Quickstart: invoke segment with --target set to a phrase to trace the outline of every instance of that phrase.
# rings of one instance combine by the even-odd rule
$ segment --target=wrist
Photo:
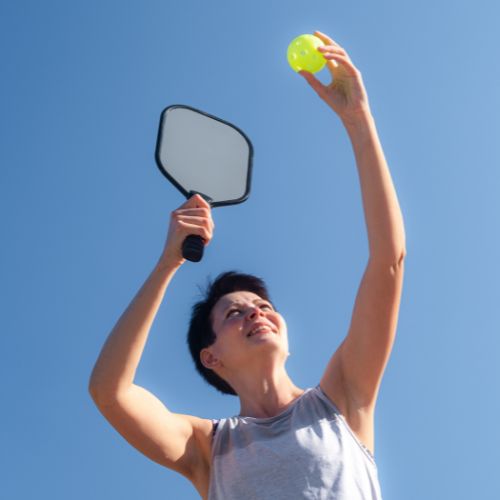
[[[166,271],[168,273],[175,273],[181,266],[185,261],[185,259],[176,257],[164,252],[160,257],[156,266],[158,270],[162,271]]]
[[[352,142],[353,141],[358,141],[373,138],[376,134],[376,130],[374,118],[369,110],[364,111],[341,118],[341,120]]]
[[[348,130],[354,130],[366,127],[370,125],[374,122],[374,119],[370,109],[368,108],[363,108],[363,109],[350,113],[340,116],[341,121]]]

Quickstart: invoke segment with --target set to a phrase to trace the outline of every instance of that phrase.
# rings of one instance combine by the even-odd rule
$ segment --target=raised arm
[[[181,252],[181,245],[187,234],[198,234],[204,238],[208,244],[212,236],[213,223],[210,214],[210,207],[202,197],[197,194],[173,212],[166,244],[158,262],[140,290],[117,322],[106,341],[91,375],[89,389],[96,403],[104,405],[114,401],[123,391],[127,391],[132,385],[139,362],[152,325],[168,285],[177,271],[184,262]]]
[[[321,37],[327,46],[318,49],[328,61],[327,65],[332,75],[332,82],[327,87],[318,81],[313,75],[305,71],[300,72],[318,94],[337,114],[342,121],[350,138],[356,160],[361,187],[365,218],[367,226],[371,259],[393,260],[397,263],[405,250],[405,237],[403,220],[396,193],[380,142],[360,72],[353,64],[345,50],[327,36],[319,32],[315,32],[315,36]]]
[[[380,382],[394,342],[402,287],[406,249],[403,220],[395,190],[379,139],[360,72],[353,64],[345,50],[326,35],[316,32],[326,46],[319,49],[328,61],[327,65],[333,77],[332,83],[327,87],[306,71],[300,72],[317,93],[337,114],[342,121],[350,138],[355,156],[360,182],[369,243],[369,258],[356,299],[349,331],[345,339],[330,361],[321,382],[322,389],[346,412],[350,424],[366,444],[373,450],[373,414]]]
[[[158,262],[140,290],[120,318],[108,337],[96,362],[89,381],[89,391],[96,405],[111,424],[127,441],[151,459],[192,479],[191,474],[195,469],[193,465],[200,457],[196,432],[204,426],[203,419],[172,413],[150,392],[134,383],[134,379],[151,327],[167,288],[175,273],[184,262],[181,253],[181,245],[188,234],[199,234],[208,244],[212,236],[213,226],[209,205],[197,194],[172,213],[167,242]]]

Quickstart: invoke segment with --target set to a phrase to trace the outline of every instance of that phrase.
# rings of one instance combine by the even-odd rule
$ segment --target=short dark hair
[[[216,335],[212,328],[211,315],[212,309],[221,297],[227,294],[238,291],[246,291],[254,293],[272,304],[265,282],[260,278],[253,275],[241,273],[236,271],[228,271],[218,275],[216,279],[209,283],[203,293],[203,299],[193,305],[187,340],[189,349],[197,370],[207,383],[213,386],[219,391],[225,394],[238,395],[232,387],[212,370],[206,367],[201,363],[200,354],[203,349],[213,344],[216,340]]]

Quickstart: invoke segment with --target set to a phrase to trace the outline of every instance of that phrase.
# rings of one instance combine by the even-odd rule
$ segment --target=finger
[[[335,60],[329,59],[327,59],[327,66],[332,76],[332,77],[337,78],[339,75],[338,71],[339,71],[340,64]]]
[[[182,222],[202,227],[208,228],[209,230],[213,230],[215,226],[213,220],[207,218],[191,216],[186,216],[178,215],[174,218],[178,222]]]
[[[202,217],[211,218],[211,213],[210,209],[204,208],[180,208],[178,209],[173,211],[171,215],[182,215],[197,216]]]
[[[179,214],[175,216],[175,220],[187,222],[192,224],[205,225],[208,227],[212,223],[211,219],[203,217],[196,216],[192,216],[180,215]]]
[[[325,44],[330,45],[335,45],[340,47],[341,46],[327,35],[319,31],[315,31],[314,34],[316,36],[322,40]]]
[[[195,217],[196,220],[203,221],[210,225],[214,228],[214,223],[209,209],[201,208],[192,208],[184,209],[180,208],[171,212],[171,221],[184,220],[188,217]]]
[[[346,51],[342,47],[338,46],[331,46],[322,46],[317,49],[328,62],[329,60],[328,67],[331,73],[334,78],[339,76],[338,69],[341,64],[345,67],[346,71],[349,75],[353,75],[357,72],[357,68],[353,64],[349,56]],[[336,56],[343,56],[341,57],[334,57]]]
[[[210,208],[210,204],[200,195],[196,194],[192,196],[180,207],[183,208],[188,208],[192,207],[199,208],[201,207],[206,208]]]
[[[335,54],[332,53],[328,54],[322,54],[328,62],[326,62],[335,78],[338,74],[338,66],[341,65],[342,67],[349,76],[357,76],[358,72],[357,68],[353,64],[347,55]],[[329,63],[333,63],[330,67]]]
[[[322,45],[324,46],[320,46],[316,49],[322,54],[331,53],[336,53],[344,55],[347,55],[346,51],[341,47],[340,46],[330,45]]]
[[[207,245],[212,237],[212,233],[209,229],[192,224],[187,223],[179,220],[179,226],[185,229],[187,233],[201,236]]]

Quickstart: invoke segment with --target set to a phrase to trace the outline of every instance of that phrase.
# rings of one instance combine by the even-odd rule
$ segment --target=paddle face
[[[172,105],[162,111],[155,155],[156,162],[161,172],[188,198],[197,193],[203,196],[213,207],[240,203],[249,198],[253,155],[253,145],[243,132],[235,126],[214,116],[184,105]],[[205,244],[200,236],[190,235],[185,239],[182,250],[185,259],[195,262],[201,261]]]
[[[155,156],[157,164],[163,174],[188,198],[194,193],[200,193],[213,207],[241,203],[248,198],[250,191],[253,151],[251,142],[242,131],[235,126],[214,116],[184,105],[174,105],[168,107],[162,112]]]

